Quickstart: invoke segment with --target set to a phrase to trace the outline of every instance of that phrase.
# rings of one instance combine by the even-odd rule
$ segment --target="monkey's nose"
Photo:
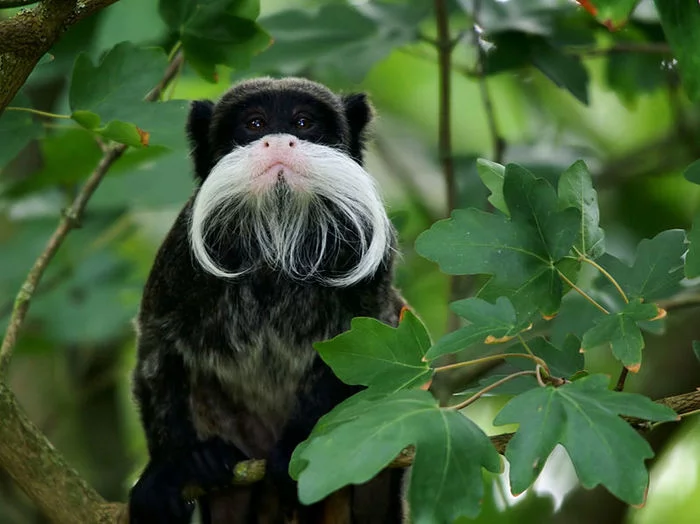
[[[264,139],[261,145],[266,148],[273,147],[280,149],[293,148],[298,145],[298,139],[291,135],[280,135],[276,136],[269,136]]]

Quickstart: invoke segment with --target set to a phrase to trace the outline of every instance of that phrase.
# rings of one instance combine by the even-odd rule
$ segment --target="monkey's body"
[[[391,285],[393,260],[392,235],[388,236],[375,265],[348,285],[333,284],[330,279],[347,274],[363,260],[364,236],[352,229],[352,218],[334,217],[332,235],[327,252],[319,247],[318,231],[301,239],[298,257],[310,271],[305,279],[271,263],[265,249],[250,239],[249,231],[219,224],[217,240],[207,251],[223,267],[241,270],[233,279],[214,275],[195,260],[190,232],[196,200],[187,203],[159,251],[145,289],[138,321],[138,362],[134,377],[134,390],[141,409],[151,460],[131,496],[131,524],[188,523],[192,508],[180,500],[179,492],[188,481],[219,489],[202,501],[204,520],[214,523],[303,523],[389,524],[400,522],[400,472],[385,472],[364,486],[349,488],[308,509],[297,503],[287,469],[293,448],[307,437],[318,418],[360,389],[339,381],[312,348],[314,343],[347,331],[354,316],[369,316],[396,326],[403,302]],[[194,106],[189,125],[197,174],[202,181],[226,152],[221,143],[247,143],[266,148],[280,135],[292,146],[306,147],[293,134],[252,136],[245,140],[229,136],[221,122],[226,120],[212,106]],[[362,131],[370,116],[364,97],[358,109],[346,101],[345,122],[330,123],[321,109],[312,107],[323,124],[321,143],[329,142],[361,161]],[[250,458],[267,459],[267,479],[251,486],[227,487],[233,463]],[[260,94],[260,85],[272,87],[272,95],[263,93],[262,107],[274,106],[280,114],[279,99],[285,100],[286,83],[265,81],[238,89],[238,97],[218,104],[227,110]],[[266,197],[284,207],[296,182],[295,171],[284,166],[264,191],[278,193]],[[307,105],[330,95],[315,84],[291,80]],[[225,224],[245,222],[247,215],[238,209]],[[260,185],[269,171],[250,177]],[[299,139],[317,143],[320,139],[300,133]],[[303,98],[311,85],[312,102]],[[334,143],[332,130],[340,130]],[[323,199],[320,204],[335,209]]]

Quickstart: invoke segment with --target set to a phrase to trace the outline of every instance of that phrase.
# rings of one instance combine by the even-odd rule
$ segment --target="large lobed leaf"
[[[654,454],[646,440],[617,415],[625,415],[653,421],[670,421],[678,418],[670,408],[654,403],[645,396],[609,391],[607,376],[591,375],[558,388],[550,387],[534,389],[514,398],[503,408],[494,421],[498,425],[517,423],[521,425],[507,447],[506,456],[510,463],[510,479],[513,493],[520,493],[529,487],[538,475],[556,444],[562,444],[570,456],[582,485],[587,488],[602,484],[617,497],[630,504],[641,504],[645,498],[649,478],[643,462]]]
[[[371,386],[386,391],[393,391],[419,385],[429,380],[432,371],[424,357],[431,343],[429,336],[423,324],[412,312],[406,310],[398,327],[393,328],[375,319],[358,317],[352,320],[351,329],[330,340],[317,343],[314,346],[322,358],[340,379],[349,384]]]
[[[500,457],[486,435],[471,421],[457,412],[439,408],[435,399],[427,392],[415,390],[397,392],[382,398],[370,389],[352,397],[320,420],[310,437],[294,453],[290,470],[298,480],[299,499],[306,504],[317,502],[334,491],[348,484],[359,484],[368,481],[384,468],[407,446],[415,445],[416,453],[411,473],[409,498],[412,521],[418,524],[453,521],[460,516],[474,517],[478,514],[483,493],[482,467],[495,473],[501,470]],[[328,474],[332,467],[333,475]]]
[[[575,207],[562,208],[555,190],[548,181],[538,178],[521,166],[512,163],[506,167],[503,185],[503,198],[511,217],[486,213],[473,209],[453,211],[451,218],[435,223],[430,229],[419,236],[416,243],[416,251],[426,258],[437,262],[443,271],[450,274],[492,274],[489,295],[481,297],[488,300],[501,295],[511,298],[520,312],[520,307],[539,310],[546,315],[553,315],[559,307],[563,289],[559,274],[576,270],[576,264],[563,270],[559,266],[570,253],[580,235],[581,211]]]
[[[691,229],[688,236],[689,246],[685,261],[685,276],[689,278],[695,278],[700,276],[700,213],[694,217]]]
[[[251,71],[292,75],[307,74],[310,69],[319,66],[353,82],[360,82],[374,64],[387,56],[396,48],[418,39],[420,22],[428,16],[431,8],[430,3],[421,1],[394,3],[372,1],[353,5],[331,3],[321,6],[315,11],[292,9],[279,12],[259,21],[272,35],[274,42],[271,48],[252,60]]]
[[[182,100],[152,103],[142,99],[158,84],[167,66],[167,58],[160,48],[138,48],[127,41],[116,46],[95,66],[86,54],[82,54],[77,58],[72,77],[69,99],[73,119],[81,125],[115,141],[136,147],[153,144],[164,145],[174,149],[181,149],[185,147],[183,129],[188,103]]]
[[[667,297],[678,291],[680,282],[683,277],[683,256],[687,249],[685,232],[681,229],[663,231],[651,239],[644,239],[638,244],[634,262],[631,268],[612,255],[606,255],[600,259],[601,264],[614,278],[630,298],[639,298],[649,301]]]
[[[160,15],[166,23],[178,36],[188,62],[200,75],[211,81],[217,81],[216,66],[221,64],[236,68],[247,67],[252,56],[262,51],[271,44],[271,38],[256,22],[259,12],[259,0],[211,0],[204,2],[193,0],[161,0],[159,7]]]

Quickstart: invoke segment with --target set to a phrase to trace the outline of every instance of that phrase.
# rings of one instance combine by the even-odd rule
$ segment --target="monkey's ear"
[[[358,163],[362,164],[362,154],[364,147],[366,126],[372,119],[374,113],[365,93],[358,93],[344,96],[343,103],[347,120],[349,125],[350,137],[350,154]]]
[[[211,150],[209,142],[209,129],[213,113],[214,106],[214,102],[206,100],[192,102],[186,128],[189,141],[192,148],[192,156],[194,163],[195,171],[195,175],[199,180],[203,181],[207,176],[212,167],[211,162]]]

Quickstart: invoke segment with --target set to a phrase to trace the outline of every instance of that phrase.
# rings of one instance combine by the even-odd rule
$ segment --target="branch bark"
[[[41,0],[0,0],[0,9],[13,8],[26,6],[37,3]]]
[[[114,3],[119,0],[43,0],[36,7],[22,11],[10,18],[0,22],[0,115],[15,96],[40,59],[58,40],[68,28],[98,11]],[[4,2],[0,7],[7,7],[8,2]]]

